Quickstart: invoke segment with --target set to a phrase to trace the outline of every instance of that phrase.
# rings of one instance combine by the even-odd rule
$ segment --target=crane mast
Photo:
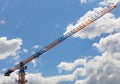
[[[101,11],[96,12],[96,15],[92,16],[87,19],[82,23],[80,24],[76,27],[65,34],[48,45],[44,47],[39,51],[32,55],[28,58],[21,62],[15,66],[7,70],[4,74],[6,76],[10,76],[11,73],[18,69],[20,69],[19,74],[19,79],[17,81],[18,84],[24,84],[28,81],[26,80],[25,79],[25,72],[26,66],[25,65],[30,62],[34,59],[38,57],[42,54],[46,52],[52,48],[66,39],[80,30],[84,28],[95,21],[101,17],[115,8],[116,8],[116,5],[114,4],[109,5],[111,6],[106,7]]]

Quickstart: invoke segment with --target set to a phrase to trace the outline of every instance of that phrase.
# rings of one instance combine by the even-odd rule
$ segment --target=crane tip
[[[10,69],[8,69],[4,74],[4,76],[10,76],[10,75],[13,71]]]

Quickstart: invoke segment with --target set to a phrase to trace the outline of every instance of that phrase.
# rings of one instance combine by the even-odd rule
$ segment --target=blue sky
[[[0,84],[12,84],[14,80],[11,80],[11,77],[17,77],[15,72],[10,78],[3,77],[3,74],[6,69],[10,68],[18,63],[23,60],[27,58],[35,52],[38,51],[59,37],[63,35],[63,33],[75,26],[75,24],[80,22],[84,18],[84,14],[89,14],[89,11],[94,8],[101,7],[105,6],[106,2],[110,2],[112,0],[87,0],[89,1],[83,0],[46,0],[34,0],[36,1],[30,0],[0,0],[0,47],[1,45],[0,52],[0,80],[4,79]],[[49,51],[40,56],[40,58],[36,59],[27,65],[28,67],[27,71],[28,73],[27,77],[28,81],[31,76],[33,77],[33,80],[30,80],[29,84],[50,84],[44,81],[48,81],[52,84],[105,84],[109,84],[110,80],[106,79],[109,82],[100,82],[103,78],[99,77],[99,75],[91,71],[91,73],[95,74],[98,79],[98,83],[94,82],[90,82],[94,79],[89,78],[95,76],[89,74],[87,71],[92,70],[97,70],[92,66],[88,66],[91,65],[98,64],[95,68],[100,69],[99,63],[106,63],[107,59],[106,55],[110,55],[111,59],[112,59],[111,55],[117,58],[116,56],[117,54],[119,59],[119,54],[118,50],[119,52],[120,40],[115,38],[119,37],[120,25],[119,23],[120,19],[119,10],[120,12],[120,8],[119,4],[118,7],[110,13],[88,27],[84,30],[78,33],[74,36],[69,38]],[[117,65],[119,62],[119,60],[114,60],[115,62],[113,64],[116,64],[115,69],[119,68]],[[107,62],[107,66],[103,65],[105,68],[111,66],[111,64]],[[110,41],[113,46],[108,45],[106,41]],[[109,76],[114,79],[113,74],[107,74],[109,78]],[[110,71],[116,75],[115,71]],[[34,77],[38,76],[38,79],[34,78]],[[9,80],[8,82],[4,82],[5,80]],[[119,82],[115,82],[113,83],[119,84]],[[105,60],[101,62],[102,59],[106,59]],[[100,74],[104,77],[103,73]],[[77,73],[77,76],[73,73]],[[54,83],[53,80],[57,80]],[[73,74],[76,76],[74,78]],[[89,31],[90,29],[91,27],[91,31]],[[93,31],[92,29],[93,26]]]

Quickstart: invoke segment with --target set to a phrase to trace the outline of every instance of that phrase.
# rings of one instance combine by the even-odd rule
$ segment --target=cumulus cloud
[[[36,74],[31,74],[30,78],[32,77],[33,80],[30,80],[29,83],[30,84],[39,84],[37,83],[44,84],[59,84],[60,82],[67,81],[73,81],[74,80],[74,76],[72,74],[68,75],[57,76],[49,77],[43,77],[38,74],[40,73]],[[38,78],[36,80],[35,76],[36,77]],[[38,76],[36,76],[36,75],[37,75]],[[54,80],[54,81],[53,82],[53,80]]]
[[[88,26],[75,34],[72,36],[75,37],[84,38],[93,39],[93,38],[101,36],[102,34],[106,34],[104,33],[110,34],[119,30],[120,30],[120,26],[119,21],[120,23],[120,18],[116,18],[114,14],[110,13],[109,13],[105,15],[99,19]],[[94,9],[87,12],[84,16],[79,18],[79,20],[74,24],[69,24],[66,29],[66,32],[64,33],[68,32],[72,29],[76,27],[84,22],[90,17],[96,17],[94,16],[98,15],[99,12],[105,8],[101,6],[103,5],[106,6],[106,5],[110,5],[111,3],[118,4],[116,3],[120,2],[120,0],[103,0],[103,1],[99,3],[101,7],[94,8]]]
[[[60,82],[67,81],[73,81],[75,78],[74,74],[64,75],[58,76],[44,77],[43,77],[41,73],[27,73],[26,78],[28,80],[28,84],[59,84]],[[14,84],[15,83],[15,79],[17,78],[16,72],[14,73],[12,73],[10,77],[6,77],[1,74],[0,75],[0,84]]]
[[[101,36],[101,35],[106,33],[107,34],[111,34],[112,33],[120,30],[120,26],[119,21],[120,23],[120,18],[116,18],[112,13],[109,13],[105,15],[93,23],[88,26],[84,29],[80,31],[73,35],[73,37],[86,38],[93,39],[93,38]],[[74,28],[79,24],[80,24],[84,21],[89,17],[95,15],[96,11],[98,11],[99,9],[99,11],[103,9],[100,7],[99,8],[95,8],[94,11],[88,11],[87,14],[86,14],[78,20],[78,22],[74,25],[72,24],[68,25],[67,29],[66,27],[66,31],[68,31]]]
[[[97,58],[97,56],[93,59],[87,63],[86,63],[85,67],[83,71],[84,72],[84,76],[86,76],[86,78],[82,80],[83,79],[77,80],[75,84],[119,84],[120,73],[119,68],[120,70],[119,63],[120,65],[120,60],[119,60],[113,57],[116,57],[116,55],[117,54],[112,55],[111,55],[107,53],[108,54],[102,54],[102,56],[98,56]],[[118,56],[120,56],[120,52],[119,55],[117,55]]]
[[[83,66],[86,62],[86,59],[77,59],[79,60],[75,60],[74,62],[69,63],[65,62],[61,62],[57,67],[60,73],[61,72],[64,70],[67,71],[71,71],[75,69],[75,68],[79,66]]]
[[[80,65],[79,63],[77,68],[75,64],[73,63],[75,62],[71,63],[67,63],[67,62],[63,64],[61,63],[59,63],[63,65],[61,66],[72,67],[70,68],[75,67],[76,67],[74,70],[74,76],[76,73],[76,77],[80,76],[80,77],[82,76],[86,78],[78,80],[77,81],[76,79],[75,84],[119,84],[120,73],[119,69],[120,70],[120,43],[119,36],[120,38],[120,33],[118,32],[119,33],[112,34],[100,39],[101,40],[97,43],[94,43],[93,46],[97,48],[98,48],[98,49],[101,53],[101,55],[99,56],[94,56],[94,58],[85,62],[83,65],[83,67],[81,67],[81,63]],[[69,70],[62,68],[67,71]],[[71,66],[68,65],[71,64]],[[76,59],[79,60],[81,59]]]
[[[14,84],[15,82],[15,78],[16,80],[17,76],[14,72],[10,77],[7,77],[2,74],[0,74],[0,84]]]
[[[114,4],[112,3],[116,4],[120,3],[120,0],[105,0],[99,3],[99,4],[103,6],[108,6],[110,4]]]
[[[0,59],[4,59],[8,57],[9,56],[15,56],[16,55],[16,51],[20,49],[22,47],[20,47],[22,44],[22,40],[18,38],[9,40],[8,41],[7,37],[0,37]]]
[[[118,52],[120,52],[120,41],[119,36],[120,38],[120,33],[117,33],[113,35],[109,35],[109,36],[105,38],[100,38],[102,39],[98,42],[100,43],[94,43],[93,46],[97,47],[99,51],[104,52],[106,51],[112,54]]]

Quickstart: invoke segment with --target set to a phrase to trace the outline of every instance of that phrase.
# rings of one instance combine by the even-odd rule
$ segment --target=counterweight
[[[5,76],[9,76],[10,74],[16,70],[21,68],[21,64],[23,66],[28,63],[32,61],[34,59],[38,57],[42,54],[51,49],[52,48],[66,39],[80,30],[86,27],[87,26],[101,17],[115,8],[116,8],[116,5],[112,4],[111,5],[105,8],[101,11],[97,12],[96,15],[95,15],[91,17],[90,17],[82,23],[80,24],[76,27],[62,36],[51,43],[43,48],[42,49],[31,56],[18,64],[12,68],[8,69],[4,74]]]

